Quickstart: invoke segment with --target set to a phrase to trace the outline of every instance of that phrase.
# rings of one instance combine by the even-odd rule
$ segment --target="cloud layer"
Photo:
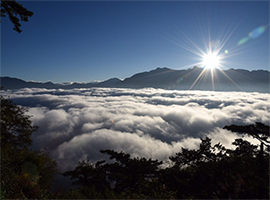
[[[39,130],[33,134],[34,149],[47,149],[58,162],[62,171],[72,169],[80,159],[101,160],[103,155],[99,153],[99,149],[110,149],[127,152],[134,156],[145,156],[165,160],[171,155],[180,151],[181,147],[196,148],[200,142],[200,137],[207,135],[213,138],[213,143],[221,142],[228,147],[237,135],[221,128],[226,125],[235,124],[249,124],[258,121],[269,125],[270,113],[270,95],[263,93],[227,92],[195,91],[182,91],[155,89],[150,88],[142,89],[98,88],[65,90],[59,89],[27,89],[1,91],[2,95],[7,96],[17,104],[29,107],[29,114],[33,116],[32,120],[35,125],[39,126]]]

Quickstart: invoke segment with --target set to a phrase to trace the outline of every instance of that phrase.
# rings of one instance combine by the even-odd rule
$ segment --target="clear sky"
[[[26,80],[62,82],[70,81],[87,82],[98,80],[104,80],[115,77],[123,79],[139,72],[152,70],[158,67],[167,67],[173,69],[186,69],[192,67],[202,59],[198,54],[209,52],[209,42],[222,56],[222,68],[240,68],[250,70],[264,69],[269,71],[269,1],[157,1],[98,1],[20,1],[22,5],[35,14],[26,22],[22,22],[22,33],[18,33],[13,30],[13,25],[8,18],[2,18],[1,27],[1,76],[7,76],[20,78]]]

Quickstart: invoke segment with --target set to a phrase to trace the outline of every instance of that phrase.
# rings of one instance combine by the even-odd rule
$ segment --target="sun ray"
[[[215,73],[214,69],[211,69],[211,80],[212,86],[212,90],[215,90],[214,75],[214,71]]]
[[[222,74],[226,80],[227,78],[237,89],[241,91],[241,89],[232,78],[228,75],[224,69],[230,69],[238,63],[233,63],[232,67],[228,66],[229,62],[225,60],[246,52],[251,51],[251,48],[246,48],[253,43],[250,42],[244,46],[237,44],[237,43],[229,48],[224,49],[227,43],[233,35],[241,23],[242,20],[239,20],[234,27],[230,26],[229,28],[225,27],[218,33],[219,37],[212,41],[212,33],[210,27],[210,23],[206,24],[206,31],[204,31],[202,26],[199,22],[198,25],[203,45],[204,46],[199,46],[202,45],[196,42],[199,40],[192,40],[190,35],[186,33],[178,27],[176,27],[180,34],[179,39],[174,39],[164,38],[172,43],[182,48],[196,56],[190,58],[200,60],[189,65],[183,66],[180,68],[193,67],[195,66],[203,68],[192,84],[189,89],[193,89],[197,84],[199,84],[208,77],[209,79],[209,84],[212,84],[212,90],[218,89],[218,84]],[[249,33],[249,38],[253,39],[258,37],[265,32],[266,25],[258,27]],[[194,70],[189,73],[195,72]]]
[[[223,47],[224,47],[227,42],[231,37],[235,31],[236,31],[239,26],[241,22],[241,19],[235,27],[234,27],[232,31],[228,31],[230,30],[228,28],[227,31],[224,35],[223,37],[220,37],[222,41],[219,49],[218,50],[219,53]]]
[[[243,90],[234,82],[236,81],[234,81],[222,70],[220,70],[226,78],[227,78],[241,91]]]
[[[203,70],[196,79],[193,83],[189,89],[190,90],[191,90],[202,76],[204,73],[206,69],[205,67]]]

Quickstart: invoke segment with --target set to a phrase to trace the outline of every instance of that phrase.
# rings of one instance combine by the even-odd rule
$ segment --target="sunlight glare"
[[[194,67],[194,72],[199,70],[200,72],[197,77],[194,81],[189,89],[194,89],[195,85],[200,84],[208,78],[211,78],[212,90],[215,90],[217,83],[220,87],[221,84],[218,79],[222,78],[219,72],[227,79],[233,84],[241,91],[241,89],[230,76],[225,73],[227,72],[222,70],[228,68],[223,64],[227,64],[226,59],[229,57],[235,56],[239,54],[238,46],[243,44],[252,38],[257,38],[265,32],[265,27],[259,27],[250,32],[248,37],[241,39],[237,44],[237,45],[229,49],[226,48],[226,44],[240,24],[240,21],[234,28],[223,33],[217,38],[213,40],[211,38],[210,29],[208,26],[208,37],[203,34],[203,30],[201,33],[204,45],[205,46],[200,47],[200,42],[198,44],[196,40],[192,40],[183,30],[178,29],[185,39],[181,40],[177,39],[171,40],[173,39],[165,38],[174,44],[188,51],[196,56],[197,62],[189,65],[184,66],[183,68],[190,67]],[[199,68],[203,68],[201,72]]]
[[[220,60],[219,56],[215,53],[211,53],[211,52],[207,54],[203,57],[203,65],[205,68],[212,69],[217,68],[220,64]]]

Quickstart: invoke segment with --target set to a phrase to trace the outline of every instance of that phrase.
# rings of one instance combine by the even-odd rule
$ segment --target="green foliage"
[[[1,105],[0,109],[1,117],[1,144],[2,148],[8,147],[20,149],[26,148],[32,145],[31,133],[32,134],[35,130],[36,132],[37,127],[33,126],[29,116],[28,116],[24,113],[28,110],[26,108],[17,106],[18,105],[13,104],[11,100],[5,99],[2,97],[0,97]]]
[[[57,172],[56,168],[56,164],[46,153],[42,152],[37,152],[26,149],[22,151],[13,151],[2,149],[1,154],[1,188],[7,198],[46,198],[50,196],[50,191],[54,176]]]
[[[1,171],[1,198],[17,198],[21,199],[32,198],[46,198],[50,196],[50,191],[54,176],[57,172],[56,166],[56,162],[52,160],[46,152],[29,150],[29,148],[32,143],[31,134],[38,128],[31,125],[30,116],[25,115],[26,109],[15,105],[11,101],[1,97]]]
[[[13,31],[14,30],[18,32],[19,33],[23,31],[19,28],[21,27],[20,21],[28,22],[28,17],[31,17],[33,14],[33,12],[29,11],[20,4],[14,0],[10,0],[6,1],[7,0],[1,0],[1,17],[5,17],[7,13],[7,16],[8,14],[10,20],[14,25]],[[20,19],[16,16],[19,15]]]

